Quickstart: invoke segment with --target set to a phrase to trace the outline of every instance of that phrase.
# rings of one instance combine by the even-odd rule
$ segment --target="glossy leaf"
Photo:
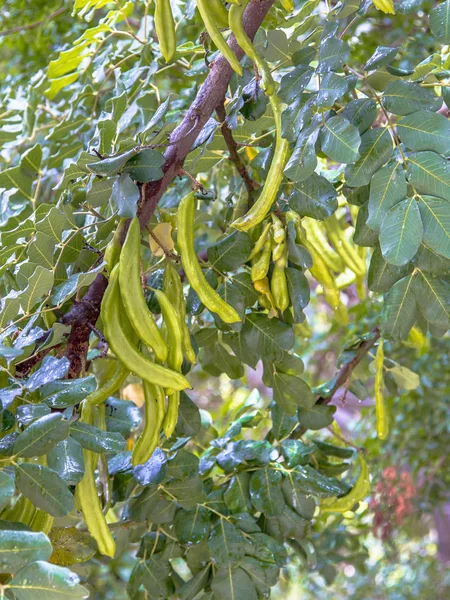
[[[43,465],[28,463],[21,463],[16,465],[16,471],[17,485],[19,489],[35,506],[56,517],[61,517],[66,515],[73,509],[74,503],[74,499],[72,494],[63,479],[54,471]]]
[[[415,256],[421,243],[423,234],[423,226],[418,204],[415,198],[408,198],[396,204],[396,205],[388,211],[382,223],[380,231],[380,245],[383,257],[388,263],[397,266],[401,266],[405,265]]]
[[[321,147],[323,152],[331,159],[341,163],[353,163],[358,159],[359,155],[358,149],[361,143],[361,139],[357,128],[344,118],[337,116],[329,119],[324,123],[321,133]]]
[[[345,173],[347,185],[351,187],[356,187],[368,184],[373,174],[381,167],[385,164],[392,154],[393,150],[393,143],[391,137],[387,128],[380,128],[367,131],[361,138],[361,145],[359,149],[360,157],[355,164],[347,167]]]
[[[405,175],[401,163],[397,162],[393,165],[385,166],[378,170],[373,176],[370,183],[370,194],[368,206],[368,216],[367,225],[375,231],[379,231],[384,218],[389,210],[395,205],[406,198],[407,192],[407,185]]]

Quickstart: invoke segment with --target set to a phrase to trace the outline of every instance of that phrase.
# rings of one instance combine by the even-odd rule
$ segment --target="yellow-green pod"
[[[162,311],[163,318],[168,334],[168,345],[169,349],[168,358],[168,366],[176,371],[180,371],[183,361],[182,332],[179,317],[174,306],[164,292],[160,290],[155,290],[154,292]]]
[[[264,279],[268,272],[271,260],[272,248],[272,244],[271,239],[268,239],[260,255],[257,259],[253,264],[251,268],[251,278],[253,282]]]
[[[265,225],[262,232],[260,236],[256,242],[247,260],[251,260],[261,252],[266,242],[271,234],[272,226],[271,222],[269,220]]]
[[[100,404],[119,389],[131,371],[118,362],[116,370],[112,377],[109,379],[101,386],[86,396],[85,404],[96,405]]]
[[[164,419],[163,426],[163,430],[166,438],[170,438],[174,431],[178,421],[178,412],[180,400],[180,392],[175,392],[168,396],[168,400],[166,413]]]
[[[344,513],[350,511],[356,504],[364,499],[368,494],[370,490],[370,483],[368,466],[362,454],[359,453],[360,471],[354,486],[346,495],[340,498],[329,498],[321,501],[320,506],[321,512],[333,512]]]
[[[375,361],[375,368],[376,368],[374,389],[375,395],[376,418],[377,422],[377,435],[379,439],[384,440],[387,438],[389,431],[389,425],[386,405],[383,393],[383,386],[384,384],[383,379],[384,357],[384,343],[382,337],[378,344]]]
[[[143,381],[144,393],[144,398],[145,420],[144,427],[133,449],[131,462],[133,466],[139,465],[148,461],[159,444],[161,426],[163,422],[165,413],[165,405],[164,407],[165,398],[163,389]]]
[[[156,33],[158,38],[161,53],[163,56],[166,62],[170,62],[176,51],[176,41],[175,24],[171,7],[170,0],[155,0],[155,13],[154,17]]]

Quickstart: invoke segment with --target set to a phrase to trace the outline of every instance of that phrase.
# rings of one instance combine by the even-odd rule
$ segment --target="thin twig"
[[[39,20],[33,23],[26,25],[17,26],[0,32],[0,37],[7,36],[16,33],[24,31],[28,31],[36,28],[47,23],[49,21],[54,19],[61,14],[67,10],[68,6],[63,6],[55,11],[49,15],[44,19]]]

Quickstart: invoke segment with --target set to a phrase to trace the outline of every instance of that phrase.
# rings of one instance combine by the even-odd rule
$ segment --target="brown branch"
[[[185,159],[201,131],[225,95],[233,74],[232,69],[224,57],[220,55],[211,66],[210,72],[179,126],[171,134],[168,147],[164,153],[163,177],[156,182],[144,183],[141,188],[141,201],[138,212],[141,229],[145,228],[165,191],[179,173]],[[94,281],[81,301],[74,304],[61,321],[72,326],[65,354],[70,360],[69,378],[78,377],[85,367],[89,336],[91,330],[87,323],[95,323],[98,319],[102,298],[107,286],[107,280],[101,273]],[[244,28],[252,40],[275,0],[250,0],[243,17]],[[232,35],[227,42],[240,60],[243,56],[243,52]],[[125,227],[122,235],[126,234]]]
[[[249,206],[252,204],[253,194],[258,185],[250,176],[246,167],[239,153],[237,144],[233,137],[232,131],[229,127],[226,121],[226,113],[224,101],[221,101],[216,108],[216,112],[221,124],[221,131],[229,152],[229,158],[234,164],[246,187],[249,199]]]
[[[0,31],[0,37],[7,36],[16,33],[32,30],[40,26],[45,24],[54,19],[67,10],[68,6],[63,6],[52,13],[45,18],[32,23],[27,25],[22,25],[11,28],[6,30]]]
[[[376,326],[372,331],[370,337],[362,341],[358,347],[354,356],[349,360],[345,362],[333,380],[333,384],[329,390],[325,395],[319,395],[316,401],[316,404],[326,405],[330,403],[339,388],[349,382],[353,372],[357,366],[375,345],[381,335],[379,330]],[[299,424],[292,433],[290,437],[296,439],[300,437],[308,430]]]

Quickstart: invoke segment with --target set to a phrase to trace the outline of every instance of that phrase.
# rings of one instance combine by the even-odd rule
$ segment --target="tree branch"
[[[354,370],[357,366],[375,345],[381,335],[379,330],[376,326],[372,331],[370,337],[362,341],[358,347],[355,354],[352,358],[345,362],[333,380],[333,384],[326,394],[317,396],[316,404],[324,405],[329,404],[340,387],[344,385],[349,381]],[[300,437],[308,430],[299,424],[291,434],[291,438],[296,439]]]
[[[6,30],[0,31],[0,37],[7,36],[16,33],[32,30],[40,26],[45,24],[54,19],[67,10],[67,6],[63,6],[52,13],[45,18],[37,21],[30,24],[17,26]]]
[[[229,127],[226,121],[226,114],[224,102],[223,100],[216,108],[216,112],[221,124],[221,131],[229,152],[229,158],[234,164],[246,187],[249,199],[249,207],[252,203],[253,194],[258,185],[250,176],[246,167],[238,151],[238,147],[233,137],[232,131]]]
[[[218,105],[224,98],[233,73],[232,69],[224,57],[220,55],[212,64],[210,72],[179,126],[172,133],[164,156],[163,177],[156,182],[144,183],[141,188],[142,201],[138,213],[141,229],[145,228],[162,196],[179,172],[196,139]],[[81,301],[74,304],[61,321],[72,326],[65,354],[70,360],[69,378],[77,378],[84,368],[90,332],[90,328],[87,323],[95,323],[98,319],[102,298],[107,286],[107,280],[101,273],[94,281]],[[275,0],[251,0],[246,9],[243,18],[244,28],[252,40],[274,1]],[[227,42],[240,60],[243,56],[243,52],[232,35]]]

